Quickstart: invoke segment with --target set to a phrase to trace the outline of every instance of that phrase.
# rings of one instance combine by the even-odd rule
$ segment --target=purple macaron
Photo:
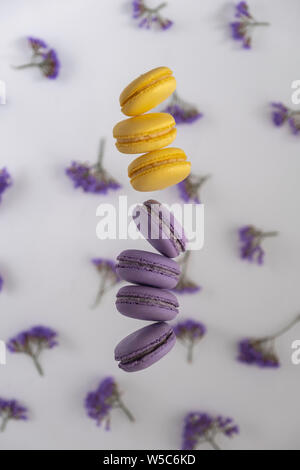
[[[121,252],[117,259],[116,271],[120,278],[128,282],[162,288],[163,289],[172,289],[177,285],[179,277],[181,271],[179,265],[173,260],[164,256],[150,252],[139,250],[134,250],[132,249]]]
[[[136,206],[133,213],[133,217],[138,229],[154,248],[164,255],[170,258],[173,258],[178,256],[186,250],[186,246],[187,240],[183,228],[170,211],[162,204],[155,200],[149,200],[140,205]]]
[[[115,360],[119,362],[119,367],[127,372],[133,372],[145,369],[161,359],[164,356],[172,349],[176,341],[176,337],[171,326],[163,322],[158,322],[142,328],[134,332],[122,340],[115,348]]]
[[[120,289],[117,294],[116,305],[117,310],[124,315],[133,318],[151,321],[168,321],[174,319],[178,313],[179,304],[175,295],[169,291],[157,288],[145,286],[128,285]]]

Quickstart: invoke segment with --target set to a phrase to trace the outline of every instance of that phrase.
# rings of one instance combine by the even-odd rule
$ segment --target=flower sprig
[[[202,187],[211,176],[212,175],[207,175],[199,176],[191,174],[185,179],[177,185],[181,199],[185,202],[192,202],[198,204],[201,202],[199,193]]]
[[[1,203],[2,196],[5,191],[12,185],[12,179],[10,174],[7,170],[6,168],[2,168],[1,170],[0,168],[0,201]]]
[[[261,245],[262,241],[267,238],[273,237],[278,235],[278,232],[274,231],[270,232],[264,232],[251,225],[247,225],[239,229],[239,237],[241,245],[240,250],[240,255],[241,259],[245,259],[251,262],[255,262],[261,265],[263,264],[264,258],[265,253]]]
[[[117,384],[113,377],[108,377],[101,381],[97,389],[88,393],[85,400],[85,406],[88,416],[96,421],[98,427],[103,423],[105,424],[105,429],[109,431],[110,427],[111,411],[117,408],[121,409],[126,415],[131,422],[136,421],[135,420],[132,414],[124,404],[121,398],[121,393]]]
[[[206,332],[206,327],[201,323],[192,319],[188,319],[184,321],[179,322],[175,325],[173,329],[176,336],[178,340],[182,342],[182,343],[187,349],[187,362],[192,363],[193,357],[193,353],[195,345],[202,339]]]
[[[162,30],[166,30],[170,28],[173,24],[171,20],[164,18],[161,14],[162,9],[168,5],[165,1],[154,8],[147,6],[145,0],[133,0],[132,4],[133,12],[133,19],[139,19],[139,27],[149,29],[155,26]]]
[[[96,258],[92,259],[92,264],[96,267],[97,271],[100,275],[101,279],[100,287],[97,294],[94,304],[92,306],[93,308],[97,306],[100,302],[104,294],[120,281],[120,279],[116,271],[116,264],[113,260],[101,258]]]
[[[39,361],[41,353],[46,349],[51,349],[57,345],[57,332],[48,327],[40,326],[35,326],[30,329],[25,331],[20,332],[18,335],[12,338],[8,341],[7,346],[10,352],[15,353],[23,353],[27,355],[32,359],[35,366],[39,374],[43,376],[43,370]]]
[[[38,67],[44,76],[49,79],[55,79],[59,76],[60,64],[57,53],[53,48],[49,48],[45,41],[37,38],[27,37],[28,43],[32,51],[32,57],[31,62],[26,64],[13,67],[18,70],[33,67]]]
[[[264,26],[269,26],[269,22],[260,22],[254,19],[250,12],[248,4],[243,1],[238,3],[235,7],[235,17],[239,20],[230,23],[231,31],[233,39],[238,41],[242,41],[244,49],[250,49],[252,44],[252,32],[255,27]]]
[[[167,107],[162,111],[171,114],[174,118],[177,124],[187,123],[188,124],[192,123],[203,117],[203,115],[197,108],[197,107],[187,102],[180,98],[176,92],[174,92]]]
[[[190,251],[187,251],[179,260],[178,262],[181,266],[181,272],[178,283],[174,289],[173,290],[179,294],[183,294],[188,293],[193,294],[198,292],[201,291],[201,286],[200,286],[193,281],[187,277],[187,273],[188,263],[190,259]]]
[[[209,443],[214,450],[220,450],[220,448],[216,441],[216,437],[219,435],[224,435],[227,437],[231,437],[235,434],[239,434],[239,429],[237,425],[235,425],[232,419],[221,416],[215,417],[207,413],[199,412],[192,412],[185,417],[183,430],[182,443],[182,450],[194,450],[202,444]]]
[[[272,112],[272,120],[275,126],[280,127],[287,123],[289,124],[291,130],[294,135],[300,135],[300,110],[293,110],[287,107],[283,104],[279,102],[271,102]]]
[[[300,321],[300,313],[288,324],[274,334],[260,338],[246,338],[239,342],[238,347],[239,354],[238,355],[238,361],[248,365],[256,365],[262,368],[277,368],[280,366],[280,362],[275,350],[275,340],[284,334]]]
[[[11,420],[28,420],[27,414],[28,410],[16,400],[8,400],[0,397],[0,418],[1,416],[0,432],[2,432],[6,429],[7,423]]]
[[[84,192],[87,192],[97,194],[107,194],[109,189],[114,190],[121,188],[121,185],[107,172],[103,166],[105,139],[101,139],[97,163],[93,165],[86,163],[77,162],[73,161],[70,166],[66,170],[66,174],[73,182],[75,188],[82,188]]]

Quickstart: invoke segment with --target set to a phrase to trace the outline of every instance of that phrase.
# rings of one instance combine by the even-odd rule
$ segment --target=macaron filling
[[[179,270],[172,269],[171,267],[168,267],[156,264],[151,264],[153,263],[129,259],[125,257],[121,258],[117,258],[119,262],[116,267],[118,269],[127,268],[131,268],[139,270],[139,269],[143,270],[144,269],[152,272],[156,272],[160,274],[168,276],[177,278],[180,273]]]
[[[144,174],[156,168],[159,168],[166,165],[173,165],[179,163],[185,162],[186,158],[180,156],[180,157],[176,158],[172,158],[160,161],[157,161],[144,166],[137,169],[136,170],[134,169],[130,172],[129,176],[130,178],[134,178],[142,174]]]
[[[169,239],[173,242],[177,250],[178,254],[179,254],[185,251],[185,244],[181,237],[176,233],[173,225],[170,225],[170,221],[166,221],[163,217],[160,211],[158,215],[152,208],[153,204],[155,205],[160,204],[155,201],[152,202],[154,203],[146,202],[144,204],[148,212],[149,216],[155,216],[159,225],[161,225],[163,230],[165,227],[165,233],[169,234],[170,235]]]
[[[166,343],[167,343],[171,336],[175,334],[171,330],[167,335],[160,339],[154,345],[150,345],[143,350],[130,355],[130,357],[126,358],[119,358],[120,360],[120,364],[127,364],[135,362],[135,361],[143,359],[143,358],[159,349],[160,348]]]
[[[155,138],[165,136],[174,132],[174,127],[172,126],[167,126],[169,127],[159,130],[153,132],[155,133],[142,134],[134,136],[119,136],[117,137],[118,143],[133,143],[155,139]]]
[[[117,294],[117,303],[123,303],[128,304],[132,303],[132,304],[157,306],[165,309],[165,308],[173,311],[175,310],[177,311],[178,304],[174,301],[168,300],[161,298],[160,298],[153,296],[127,295]]]

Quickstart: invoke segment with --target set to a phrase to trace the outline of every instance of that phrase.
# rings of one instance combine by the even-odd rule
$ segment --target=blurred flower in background
[[[42,326],[35,326],[30,329],[25,331],[20,332],[17,336],[11,338],[7,344],[9,351],[13,353],[23,353],[29,356],[33,361],[36,368],[40,375],[43,375],[43,370],[40,364],[39,359],[40,355],[44,349],[51,349],[57,345],[58,345],[56,339],[58,335],[55,331],[50,328]]]
[[[250,13],[249,7],[246,2],[239,2],[235,7],[235,17],[239,20],[230,23],[231,31],[233,39],[238,41],[242,41],[244,49],[251,49],[252,35],[253,29],[258,26],[267,26],[270,24],[266,22],[260,22],[256,21]]]
[[[188,124],[192,123],[203,117],[203,115],[195,106],[184,101],[178,96],[177,92],[174,92],[170,100],[169,105],[162,111],[171,114],[174,118],[177,124],[187,123]]]
[[[222,434],[228,437],[232,437],[234,434],[238,434],[239,430],[238,426],[234,424],[232,418],[225,418],[221,416],[214,417],[206,413],[198,412],[192,412],[185,417],[183,430],[182,445],[182,450],[195,450],[200,445],[204,443],[209,443],[214,450],[220,450],[220,448],[216,442],[216,436]]]
[[[0,418],[1,416],[0,431],[2,432],[4,431],[9,420],[28,420],[27,413],[27,409],[23,406],[16,400],[7,400],[0,397]]]
[[[0,293],[2,291],[4,283],[3,277],[0,275]]]
[[[107,194],[109,189],[116,190],[122,187],[114,178],[112,178],[103,166],[103,161],[105,140],[101,138],[100,145],[100,149],[97,162],[94,166],[87,163],[74,162],[66,169],[66,173],[73,182],[75,188],[81,187],[85,193],[86,192],[97,194]]]
[[[59,76],[60,64],[56,51],[48,46],[43,40],[37,38],[27,37],[28,43],[32,51],[32,58],[30,63],[19,66],[13,67],[16,69],[23,69],[33,67],[38,67],[46,78],[55,79]]]
[[[177,184],[179,191],[180,196],[183,201],[187,203],[194,203],[198,204],[201,202],[199,193],[201,188],[206,181],[210,178],[210,175],[198,176],[191,173],[188,177],[181,182]]]
[[[148,7],[145,0],[133,0],[132,4],[133,12],[133,19],[140,19],[139,27],[143,28],[143,27],[148,29],[154,26],[158,26],[162,30],[167,30],[173,25],[172,21],[163,17],[160,12],[167,4],[166,2],[159,4],[157,7],[153,8]]]
[[[100,275],[101,279],[100,287],[95,301],[92,307],[96,307],[101,301],[103,295],[119,282],[121,281],[116,271],[116,264],[113,260],[101,258],[93,258],[92,262]]]
[[[178,261],[178,262],[181,266],[181,272],[180,277],[178,283],[174,289],[172,290],[180,294],[183,294],[187,293],[192,294],[199,292],[200,292],[201,288],[202,287],[197,284],[186,276],[188,264],[190,257],[190,251],[187,251]]]
[[[264,258],[265,253],[261,246],[262,241],[266,238],[271,237],[277,236],[279,232],[264,232],[251,225],[243,227],[239,229],[239,237],[241,244],[240,251],[240,255],[241,259],[245,259],[252,262],[256,262],[258,264],[263,264]]]
[[[0,168],[0,203],[2,199],[2,195],[12,184],[12,179],[9,173],[6,168],[2,168],[1,170]]]
[[[247,338],[242,340],[238,345],[239,354],[238,356],[238,360],[243,363],[250,365],[256,365],[263,368],[277,368],[281,365],[278,357],[275,351],[275,340],[286,332],[290,329],[297,323],[300,321],[300,315],[297,315],[295,319],[286,326],[276,333],[272,335],[261,338]]]
[[[121,395],[117,383],[113,377],[108,377],[101,381],[97,389],[88,393],[85,400],[85,405],[86,411],[89,417],[95,420],[97,425],[100,426],[103,422],[105,425],[105,429],[110,430],[110,416],[112,409],[120,408],[133,423],[134,417],[125,405],[121,399]]]
[[[272,111],[272,120],[275,126],[280,127],[287,122],[289,125],[294,135],[298,135],[300,132],[300,111],[291,110],[281,103],[277,102],[271,103]]]
[[[176,324],[173,329],[176,335],[177,339],[181,341],[184,346],[187,347],[187,360],[190,364],[193,359],[193,354],[194,346],[202,339],[206,332],[206,327],[201,323],[192,319],[188,319],[183,321]]]

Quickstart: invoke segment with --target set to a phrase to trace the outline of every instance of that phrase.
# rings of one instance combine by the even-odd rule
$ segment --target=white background
[[[298,0],[251,0],[251,10],[258,19],[269,21],[272,26],[255,31],[253,51],[245,51],[228,36],[228,24],[233,14],[232,5],[224,0],[170,0],[164,14],[176,23],[166,32],[140,30],[131,18],[130,1],[112,0],[0,0],[0,79],[7,83],[7,104],[0,109],[0,167],[7,166],[14,179],[14,186],[6,193],[0,208],[0,271],[7,282],[0,298],[0,338],[6,340],[23,329],[38,323],[58,329],[61,344],[41,357],[47,376],[40,378],[26,356],[8,354],[7,365],[0,367],[0,396],[20,399],[30,410],[30,421],[10,422],[5,433],[0,436],[0,447],[4,449],[160,449],[180,448],[182,420],[186,412],[197,410],[232,416],[239,425],[242,433],[232,440],[221,438],[218,443],[225,449],[299,449],[299,367],[291,365],[291,341],[300,338],[299,325],[277,342],[277,349],[283,363],[280,370],[263,370],[242,365],[235,361],[236,343],[241,337],[271,333],[289,321],[300,309],[299,286],[300,254],[299,250],[300,142],[287,128],[277,129],[271,124],[268,103],[275,100],[291,105],[291,82],[299,77],[299,28],[300,6]],[[200,294],[181,297],[181,318],[192,316],[208,326],[208,334],[199,346],[193,366],[185,364],[185,352],[180,344],[156,366],[137,374],[127,374],[119,370],[113,358],[113,349],[118,341],[143,324],[117,314],[114,307],[115,288],[96,310],[89,309],[98,288],[98,276],[89,260],[96,256],[114,257],[123,249],[131,247],[147,249],[146,242],[115,241],[101,242],[95,236],[97,206],[104,201],[117,203],[118,194],[127,194],[131,203],[144,200],[146,195],[132,191],[127,176],[127,166],[132,159],[115,151],[112,135],[112,126],[121,118],[118,97],[123,87],[141,73],[159,65],[167,65],[173,69],[178,83],[178,94],[198,106],[206,116],[192,126],[179,126],[176,144],[184,149],[191,160],[194,173],[214,175],[201,193],[205,206],[205,248],[192,256],[190,275],[204,287]],[[123,185],[122,191],[104,196],[94,196],[74,190],[63,170],[71,160],[95,160],[100,136],[107,136],[105,165]],[[96,388],[99,380],[108,375],[115,376],[124,392],[124,400],[137,419],[133,425],[118,411],[113,412],[111,432],[106,432],[86,416],[83,403],[87,391]],[[10,65],[24,63],[29,56],[26,35],[41,37],[57,50],[62,64],[61,75],[57,81],[46,80],[35,70],[14,71]],[[266,263],[262,268],[239,260],[236,228],[250,222],[263,229],[280,231],[280,237],[266,242]],[[172,188],[154,195],[157,199],[170,202],[178,200],[177,188]]]

